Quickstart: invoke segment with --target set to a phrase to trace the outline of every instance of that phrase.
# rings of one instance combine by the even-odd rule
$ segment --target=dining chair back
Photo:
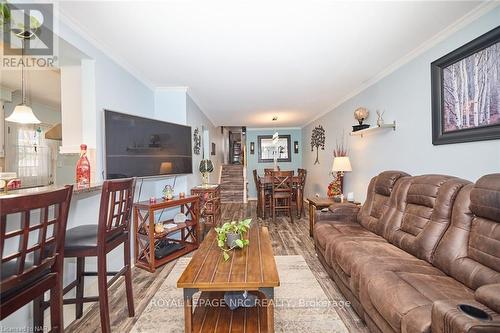
[[[278,211],[288,211],[291,221],[293,222],[292,210],[293,180],[294,171],[273,171],[272,174],[272,210],[273,220],[275,220],[277,210]]]
[[[67,219],[73,190],[73,186],[67,186],[61,189],[22,196],[18,196],[7,198],[0,198],[0,247],[1,255],[0,310],[0,319],[2,320],[17,310],[50,290],[51,325],[52,331],[63,331],[63,309],[62,290],[63,256]]]
[[[277,170],[276,170],[273,168],[265,168],[264,171],[264,175],[269,176],[271,176],[273,172],[278,171],[280,171],[280,167],[278,166],[277,165]]]

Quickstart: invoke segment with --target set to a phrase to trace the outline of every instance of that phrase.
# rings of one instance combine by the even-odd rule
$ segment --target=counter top
[[[45,186],[29,188],[14,190],[10,190],[7,195],[0,194],[0,198],[10,198],[27,195],[42,193],[55,190],[60,189],[64,187],[63,185],[48,185],[50,186]],[[102,183],[92,183],[89,187],[83,188],[77,188],[75,184],[73,184],[73,194],[89,193],[94,192],[100,191],[102,188]]]

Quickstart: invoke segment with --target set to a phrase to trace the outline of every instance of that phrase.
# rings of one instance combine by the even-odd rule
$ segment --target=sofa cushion
[[[351,267],[350,286],[352,292],[359,299],[360,286],[365,285],[374,277],[381,273],[388,271],[393,271],[415,273],[434,275],[446,275],[438,269],[427,262],[417,258],[387,257],[377,257],[369,256],[367,257],[358,259]]]
[[[451,224],[437,248],[433,261],[434,265],[470,288],[475,290],[483,285],[495,283],[500,283],[500,216],[495,215],[496,207],[500,207],[500,174],[483,176],[475,185],[468,185],[460,192],[453,207]],[[490,219],[499,217],[498,220]]]
[[[456,197],[461,188],[470,182],[453,177],[441,175],[425,175],[421,176],[412,177],[406,196],[399,196],[398,207],[403,207],[403,209],[396,212],[390,217],[392,225],[400,224],[386,236],[391,243],[411,254],[421,259],[431,262],[435,250],[444,233],[450,224],[452,207]]]
[[[432,305],[434,301],[452,299],[456,298],[473,300],[473,292],[462,284],[447,276],[431,275],[415,273],[388,271],[374,276],[366,286],[361,286],[360,299],[363,306],[368,303],[372,305],[365,308],[368,314],[375,309],[395,331],[399,332],[404,327],[418,327],[420,332],[429,332],[431,324],[431,315]]]
[[[414,257],[391,244],[387,243],[384,239],[378,236],[377,238],[364,240],[358,239],[340,238],[328,243],[325,250],[325,258],[327,262],[334,261],[339,265],[346,274],[350,276],[353,265],[358,261],[367,258],[372,258],[393,257],[401,259],[413,259]]]
[[[357,218],[359,223],[369,230],[379,235],[383,235],[385,227],[380,221],[380,220],[388,208],[390,196],[397,187],[397,183],[403,178],[410,176],[402,171],[386,171],[381,173],[370,181],[365,202],[363,206],[360,210]]]
[[[322,251],[324,251],[328,243],[332,242],[336,239],[340,237],[344,238],[347,236],[356,238],[361,238],[368,237],[370,238],[379,236],[372,233],[356,223],[345,223],[338,221],[320,221],[315,224],[314,229],[315,241]]]

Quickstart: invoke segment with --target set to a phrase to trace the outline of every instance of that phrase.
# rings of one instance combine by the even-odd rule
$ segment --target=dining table
[[[260,185],[258,191],[259,200],[258,201],[260,206],[258,210],[262,218],[264,218],[265,208],[265,190],[271,188],[273,183],[274,179],[272,175],[265,175],[260,177]],[[296,195],[297,215],[300,218],[302,214],[303,204],[303,195],[302,180],[300,176],[296,175],[292,177],[292,185],[296,191]]]

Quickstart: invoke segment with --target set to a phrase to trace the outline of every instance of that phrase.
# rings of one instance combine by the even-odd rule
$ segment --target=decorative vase
[[[209,172],[203,172],[202,175],[202,186],[204,187],[208,187],[209,181]]]
[[[241,234],[237,233],[228,233],[226,239],[226,244],[230,249],[232,248],[236,248],[237,246],[235,242],[237,240],[241,239]]]
[[[76,187],[79,189],[86,188],[90,187],[90,164],[88,159],[86,155],[87,153],[87,144],[81,144],[80,149],[81,149],[80,158],[77,163],[76,170]]]

